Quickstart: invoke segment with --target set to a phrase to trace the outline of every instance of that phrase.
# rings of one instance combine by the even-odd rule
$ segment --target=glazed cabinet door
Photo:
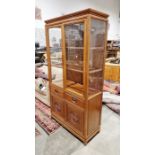
[[[84,93],[84,87],[85,83],[84,78],[84,72],[85,66],[84,62],[85,55],[84,57],[85,51],[85,21],[80,21],[80,22],[65,24],[64,25],[64,29],[65,53],[65,60],[66,70],[65,74],[66,80],[65,78],[66,88],[67,88],[71,89],[81,95],[85,94]]]
[[[94,18],[91,18],[90,21],[90,31],[89,29],[90,40],[89,45],[90,45],[88,53],[89,53],[89,58],[88,63],[89,68],[88,69],[88,96],[90,96],[100,92],[102,92],[103,88],[103,75],[104,67],[103,69],[104,63],[104,57],[106,49],[105,42],[106,44],[106,34],[107,24],[105,21]]]
[[[50,54],[51,70],[51,76],[52,84],[56,85],[60,87],[63,87],[63,66],[62,68],[63,64],[62,51],[62,30],[61,26],[56,26],[49,28],[49,46]]]

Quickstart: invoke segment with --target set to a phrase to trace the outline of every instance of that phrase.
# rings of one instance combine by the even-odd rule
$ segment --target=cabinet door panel
[[[66,105],[67,117],[67,121],[70,125],[81,133],[83,133],[83,129],[84,113],[82,109],[77,108],[77,106],[74,106],[70,103],[71,104],[67,103]]]
[[[64,105],[63,100],[57,97],[53,96],[52,97],[52,112],[56,115],[62,118],[64,118]]]

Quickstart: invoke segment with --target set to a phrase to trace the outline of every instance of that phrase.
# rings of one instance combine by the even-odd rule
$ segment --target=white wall
[[[119,28],[120,24],[119,23],[119,19],[120,1],[118,0],[36,0],[36,6],[40,8],[42,11],[42,21],[36,21],[36,28],[44,28],[44,20],[60,16],[64,14],[70,13],[84,9],[88,8],[92,8],[98,10],[98,11],[102,11],[110,15],[109,20],[110,25],[108,33],[108,39],[118,39],[119,37]]]

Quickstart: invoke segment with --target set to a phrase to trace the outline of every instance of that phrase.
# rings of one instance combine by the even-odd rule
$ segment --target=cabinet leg
[[[83,141],[84,145],[87,145],[89,143],[87,142],[89,141],[85,140]]]

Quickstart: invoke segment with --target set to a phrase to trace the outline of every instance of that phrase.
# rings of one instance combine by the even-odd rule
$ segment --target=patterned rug
[[[37,99],[35,99],[35,121],[48,133],[46,134],[50,134],[56,131],[60,126],[54,119],[51,119],[50,108],[39,100]]]
[[[41,135],[41,134],[38,129],[35,128],[35,136],[37,136]]]

